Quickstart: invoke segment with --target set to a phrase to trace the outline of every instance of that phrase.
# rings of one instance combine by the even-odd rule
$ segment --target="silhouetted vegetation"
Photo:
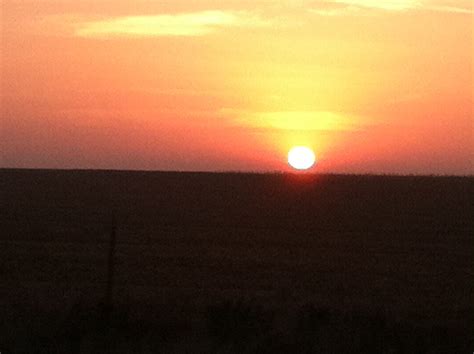
[[[0,344],[5,352],[12,353],[179,353],[185,352],[202,353],[398,353],[469,353],[472,349],[473,333],[465,329],[442,327],[419,327],[387,318],[380,314],[371,314],[354,311],[339,312],[310,305],[304,306],[293,316],[282,319],[290,325],[285,331],[279,330],[273,320],[279,309],[267,309],[253,301],[236,300],[209,305],[205,315],[199,323],[193,323],[185,315],[178,321],[170,319],[157,318],[140,321],[131,316],[130,307],[120,307],[110,314],[103,304],[88,307],[76,302],[64,320],[58,322],[55,317],[43,317],[42,329],[15,334]]]

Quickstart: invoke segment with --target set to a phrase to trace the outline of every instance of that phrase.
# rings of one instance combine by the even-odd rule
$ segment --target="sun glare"
[[[291,149],[288,153],[288,162],[290,166],[298,170],[306,170],[310,168],[315,164],[316,160],[314,152],[310,148],[302,146],[296,146]]]

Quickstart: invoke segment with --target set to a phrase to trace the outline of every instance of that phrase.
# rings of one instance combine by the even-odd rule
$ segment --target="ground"
[[[456,346],[471,351],[474,313],[474,254],[474,179],[469,177],[365,176],[268,174],[22,170],[0,170],[0,273],[0,299],[3,322],[1,344],[14,350],[22,337],[58,338],[65,323],[78,332],[77,318],[89,311],[99,327],[113,329],[110,323],[146,323],[133,333],[142,337],[147,333],[176,333],[176,338],[166,340],[197,349],[227,340],[230,335],[211,329],[230,327],[229,332],[247,333],[234,325],[236,321],[255,332],[287,334],[298,331],[299,344],[311,347],[303,332],[324,325],[332,333],[343,324],[374,334],[378,318],[388,322],[386,332],[397,332],[396,326],[405,326],[402,332],[416,335],[440,352],[442,345],[432,338],[451,337]],[[117,238],[114,265],[112,312],[102,326],[99,317],[106,287],[110,233],[115,224]],[[80,352],[93,352],[84,348],[94,335],[87,332],[80,341]],[[362,334],[347,335],[347,330],[341,338],[363,338]],[[319,334],[320,342],[333,343],[329,338]],[[265,330],[254,324],[269,322]],[[126,321],[115,317],[126,312]]]

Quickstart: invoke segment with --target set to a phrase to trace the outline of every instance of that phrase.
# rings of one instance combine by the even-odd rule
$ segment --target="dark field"
[[[85,171],[0,170],[0,352],[62,352],[90,353],[101,352],[166,353],[302,352],[329,353],[357,352],[400,353],[468,353],[473,351],[474,313],[474,177],[413,177],[318,175]],[[103,300],[107,276],[107,257],[113,217],[116,221],[117,239],[112,313],[98,305]]]

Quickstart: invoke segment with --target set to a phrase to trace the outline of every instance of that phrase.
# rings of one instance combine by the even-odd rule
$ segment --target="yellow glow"
[[[314,152],[310,148],[303,146],[296,146],[291,149],[288,153],[288,163],[294,168],[298,170],[306,170],[310,168],[314,165],[316,160]]]

